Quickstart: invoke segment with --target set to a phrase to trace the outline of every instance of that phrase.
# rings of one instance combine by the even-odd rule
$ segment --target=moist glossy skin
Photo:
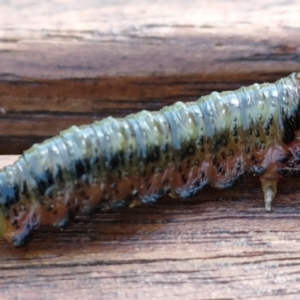
[[[194,102],[185,104],[180,102],[153,113],[145,111],[120,119],[108,118],[90,125],[74,127],[62,132],[57,136],[27,150],[15,164],[0,170],[0,229],[4,237],[16,246],[23,245],[32,231],[41,224],[65,225],[70,216],[78,212],[88,212],[98,205],[103,208],[118,209],[128,205],[134,206],[139,202],[147,203],[154,202],[165,194],[175,197],[191,197],[208,184],[217,188],[226,188],[232,186],[246,171],[260,177],[265,197],[266,210],[271,210],[271,204],[276,192],[276,186],[279,179],[286,176],[297,176],[300,172],[300,73],[294,73],[272,84],[255,85],[232,92],[213,93]]]

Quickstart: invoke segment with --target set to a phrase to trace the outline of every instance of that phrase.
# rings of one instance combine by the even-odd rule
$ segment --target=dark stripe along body
[[[194,102],[185,104],[180,102],[153,113],[145,111],[120,119],[108,118],[90,125],[74,127],[62,132],[57,136],[27,150],[13,166],[6,167],[0,171],[0,228],[5,238],[18,246],[23,245],[32,230],[42,224],[64,225],[71,215],[79,210],[85,212],[89,211],[99,204],[104,208],[118,209],[128,205],[134,206],[138,201],[145,203],[154,202],[166,193],[174,197],[188,197],[195,194],[208,184],[218,188],[226,188],[232,186],[246,171],[260,176],[265,196],[266,209],[270,210],[272,201],[276,192],[276,184],[281,177],[300,174],[300,118],[300,73],[294,73],[272,84],[258,84],[232,92],[213,93]]]

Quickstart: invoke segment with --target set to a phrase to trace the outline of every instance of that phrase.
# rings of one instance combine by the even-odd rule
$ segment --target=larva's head
[[[4,235],[2,234],[6,231],[7,227],[7,221],[4,214],[2,207],[0,205],[0,235]]]

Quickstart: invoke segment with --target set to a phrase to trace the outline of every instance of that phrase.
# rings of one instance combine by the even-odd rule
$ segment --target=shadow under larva
[[[262,185],[266,210],[271,210],[271,204],[276,194],[278,181],[284,177],[300,175],[300,73],[295,73],[272,84],[253,85],[229,92],[213,93],[194,102],[184,103],[178,102],[173,105],[152,113],[144,111],[119,119],[109,117],[91,124],[78,127],[74,126],[54,137],[32,147],[24,153],[14,165],[3,168],[0,172],[0,231],[6,239],[18,247],[24,244],[33,230],[41,224],[52,224],[56,226],[64,226],[71,216],[78,212],[88,212],[98,205],[108,208],[114,209],[156,201],[165,194],[175,197],[185,198],[195,194],[207,185],[221,189],[231,187],[244,173],[250,173],[259,177]]]

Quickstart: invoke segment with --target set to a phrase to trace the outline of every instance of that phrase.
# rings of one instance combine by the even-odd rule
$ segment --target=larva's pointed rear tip
[[[266,180],[263,178],[259,178],[261,179],[262,187],[264,193],[264,197],[265,207],[266,211],[271,212],[272,210],[272,201],[274,200],[277,190],[277,184],[278,180]]]
[[[269,203],[265,202],[265,209],[267,212],[271,212],[272,210],[272,204],[268,202]]]

